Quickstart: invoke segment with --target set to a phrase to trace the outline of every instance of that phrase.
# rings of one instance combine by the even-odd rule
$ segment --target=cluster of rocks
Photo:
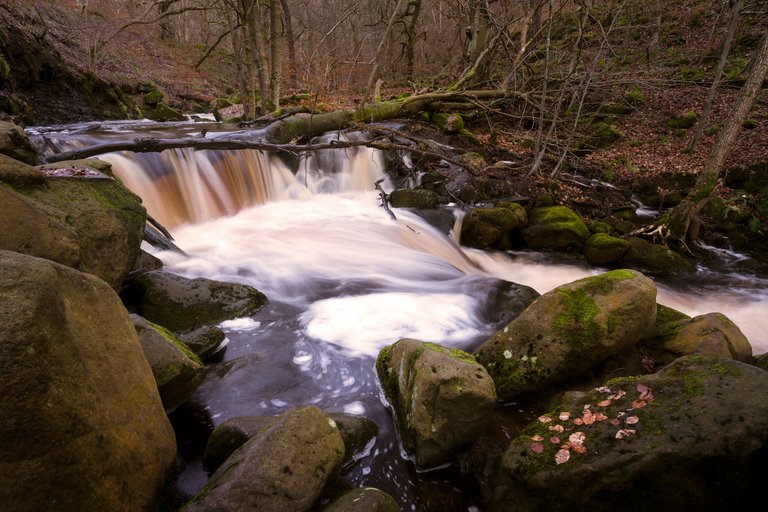
[[[600,510],[645,510],[651,506],[671,511],[691,506],[703,511],[748,504],[760,493],[762,476],[768,467],[768,404],[762,399],[768,385],[765,356],[755,359],[748,341],[732,322],[718,312],[693,318],[656,303],[655,283],[637,271],[622,269],[568,283],[532,300],[527,308],[470,354],[407,338],[381,350],[376,366],[382,388],[393,410],[404,447],[423,470],[453,461],[480,484],[488,510],[570,510],[596,507]],[[522,430],[505,429],[501,435],[490,427],[498,424],[498,403],[526,403],[543,413]]]
[[[189,279],[163,271],[161,262],[140,249],[147,215],[139,197],[125,188],[106,163],[96,160],[63,162],[55,165],[37,165],[37,156],[20,127],[0,121],[0,381],[4,382],[0,405],[0,508],[17,511],[60,510],[154,510],[164,486],[170,481],[177,456],[176,439],[167,414],[186,401],[203,379],[205,361],[217,353],[225,336],[217,326],[222,320],[251,315],[267,304],[266,296],[251,286],[203,279]],[[203,492],[188,505],[189,510],[310,510],[343,464],[360,453],[376,434],[375,424],[355,417],[330,417],[315,407],[292,409],[274,418],[254,418],[259,427],[239,417],[217,429],[206,459],[213,476]],[[393,499],[380,491],[336,486],[322,497],[326,510],[398,510]],[[232,424],[246,425],[232,441]]]

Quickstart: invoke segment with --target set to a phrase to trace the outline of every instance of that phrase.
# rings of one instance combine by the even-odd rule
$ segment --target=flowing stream
[[[205,277],[254,285],[268,296],[271,302],[257,315],[223,323],[229,344],[219,361],[209,366],[206,378],[188,403],[171,417],[180,432],[180,451],[189,464],[177,483],[182,492],[194,495],[207,480],[200,462],[201,446],[212,427],[233,416],[277,414],[289,407],[315,404],[327,411],[368,416],[379,425],[379,435],[366,454],[347,469],[346,478],[353,486],[376,486],[395,496],[404,510],[479,510],[479,506],[451,469],[419,473],[400,450],[390,418],[380,396],[373,363],[380,349],[405,336],[471,350],[497,328],[488,311],[488,292],[503,279],[527,285],[542,293],[578,278],[599,273],[601,269],[556,261],[553,256],[533,253],[489,253],[461,248],[452,232],[447,234],[408,210],[396,210],[396,221],[383,210],[372,183],[386,176],[382,155],[366,148],[325,151],[288,160],[254,151],[168,151],[158,154],[110,154],[102,156],[128,186],[142,197],[149,212],[168,227],[186,256],[171,252],[157,252],[168,270],[192,277]],[[693,316],[718,310],[733,320],[749,338],[756,354],[768,351],[768,279],[703,269],[686,282],[658,283],[658,301]],[[190,123],[163,127],[147,124],[105,123],[29,130],[39,147],[58,150],[139,135],[178,136],[199,132],[201,125]],[[204,125],[212,129],[208,136],[252,137],[259,134],[225,132],[219,127]],[[725,259],[737,260],[744,256],[724,252]],[[446,210],[445,216],[459,218],[458,212]]]

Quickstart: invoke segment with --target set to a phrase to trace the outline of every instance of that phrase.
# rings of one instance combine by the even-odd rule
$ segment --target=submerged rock
[[[230,456],[222,466],[216,471],[200,494],[185,508],[185,512],[215,511],[220,512],[247,510],[289,510],[299,512],[311,509],[319,497],[330,475],[340,467],[344,456],[344,444],[335,423],[317,407],[310,406],[290,410],[280,415],[268,427],[251,438]]]
[[[405,449],[414,454],[417,466],[428,468],[447,462],[454,456],[457,449],[472,442],[487,427],[488,419],[495,405],[496,395],[493,382],[483,367],[479,365],[471,355],[459,350],[445,348],[439,345],[405,338],[383,349],[376,360],[376,370],[386,396],[392,406]]]
[[[768,469],[768,405],[764,398],[768,385],[768,373],[752,366],[715,356],[687,356],[679,359],[656,374],[608,381],[604,386],[585,394],[573,395],[531,424],[508,446],[495,473],[489,496],[494,511],[533,510],[567,511],[576,510],[691,510],[714,511],[747,508],[763,491],[765,473]]]
[[[201,382],[204,374],[204,369],[201,360],[177,339],[175,335],[164,328],[148,321],[134,313],[131,318],[141,343],[145,355],[152,369],[163,404],[167,412],[171,412],[188,399]]]
[[[263,307],[268,300],[259,290],[247,285],[216,281],[204,278],[191,279],[164,271],[151,271],[137,277],[131,284],[125,295],[128,301],[134,303],[140,315],[175,332],[183,332],[208,324],[215,323],[228,319],[251,315]]]
[[[98,278],[46,260],[12,252],[0,251],[0,439],[0,509],[18,512],[48,510],[149,510],[172,465],[176,451],[174,434],[161,403],[153,376],[127,312],[112,288]]]
[[[223,350],[222,344],[225,339],[225,334],[219,327],[211,325],[206,325],[188,333],[179,335],[179,340],[188,348],[202,360],[204,361]]]
[[[535,249],[570,250],[575,248],[580,249],[591,235],[589,230],[579,216],[572,210],[564,206],[550,206],[546,207],[535,208],[529,212],[529,219],[528,226],[522,232],[524,240],[528,247]]]
[[[503,246],[511,230],[525,227],[528,221],[525,209],[517,203],[509,203],[491,208],[472,208],[462,221],[461,243],[466,246],[484,249],[496,246]]]
[[[656,287],[652,281],[638,272],[627,270],[617,270],[597,276],[585,278],[559,287],[539,297],[513,321],[482,344],[475,353],[477,359],[493,377],[500,400],[511,400],[522,395],[549,388],[555,384],[577,378],[610,356],[622,352],[635,344],[654,326],[656,314]]]
[[[342,413],[328,413],[328,416],[335,422],[344,442],[345,448],[345,457],[344,464],[346,465],[356,460],[356,456],[359,457],[374,439],[378,434],[378,425],[370,419],[365,417]]]
[[[378,489],[370,487],[347,490],[337,497],[327,505],[321,509],[321,512],[399,512],[400,508],[396,501],[388,494]]]

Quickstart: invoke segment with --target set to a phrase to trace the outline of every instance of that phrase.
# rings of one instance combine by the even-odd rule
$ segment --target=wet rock
[[[15,203],[22,205],[23,213],[19,211],[11,213],[16,222],[7,226],[3,231],[12,231],[4,236],[15,239],[15,246],[6,245],[2,248],[20,251],[35,256],[56,258],[55,261],[99,277],[117,289],[133,267],[139,253],[146,215],[140,198],[117,181],[107,175],[106,179],[72,178],[47,179],[45,187],[30,187],[17,190],[22,197],[16,196]],[[102,173],[110,173],[109,164],[95,160],[82,160],[70,162],[63,162],[49,167],[56,168],[71,166],[93,169]],[[68,248],[60,247],[38,251],[44,245],[36,238],[41,236],[50,241],[62,236]],[[45,217],[52,233],[44,233],[46,224]],[[68,256],[76,250],[78,258]],[[67,258],[58,258],[57,254],[65,254]]]
[[[509,444],[498,466],[489,496],[493,510],[505,511],[520,510],[648,510],[649,506],[658,510],[677,510],[690,509],[706,511],[747,508],[763,490],[765,473],[768,468],[768,403],[764,399],[768,383],[768,373],[749,365],[715,356],[685,356],[653,375],[616,379],[591,392],[572,395],[529,426]],[[562,439],[556,443],[549,442],[552,436]],[[560,428],[572,429],[559,433]]]
[[[337,497],[330,503],[321,509],[321,512],[399,512],[400,508],[396,501],[388,494],[378,489],[370,487],[347,490]]]
[[[356,456],[360,455],[378,434],[378,425],[373,421],[365,417],[341,413],[329,413],[328,416],[336,423],[345,445],[345,465],[356,460]]]
[[[137,277],[130,285],[125,294],[128,301],[134,303],[140,315],[175,332],[183,332],[204,325],[214,323],[233,318],[251,315],[263,307],[267,301],[266,297],[255,288],[242,284],[221,282],[203,278],[190,279],[164,271],[151,271]]]
[[[489,323],[497,324],[501,323],[505,324],[510,322],[526,309],[540,294],[531,287],[507,281],[497,281],[492,287],[488,295],[487,301],[482,305],[482,313]]]
[[[461,115],[456,113],[434,113],[430,116],[430,120],[443,132],[447,134],[452,134],[460,132],[464,127],[464,121]]]
[[[638,272],[627,270],[618,270],[563,285],[539,297],[513,321],[482,344],[475,353],[477,359],[493,377],[500,400],[511,400],[522,395],[549,388],[555,384],[577,378],[607,358],[631,347],[653,328],[656,315],[656,287],[652,281]]]
[[[158,270],[163,268],[163,264],[162,260],[151,254],[141,249],[139,255],[133,267],[132,272],[137,272],[153,270]]]
[[[621,265],[634,268],[638,268],[649,273],[664,276],[670,276],[694,272],[695,270],[693,263],[683,256],[670,250],[665,246],[651,243],[645,240],[636,237],[632,237],[628,239],[630,246],[623,256],[620,260]]]
[[[496,394],[493,383],[484,368],[478,364],[472,356],[460,350],[443,348],[439,345],[405,338],[381,350],[376,362],[376,370],[384,392],[393,409],[405,449],[414,454],[417,466],[427,468],[450,461],[457,449],[472,442],[485,428],[496,401]]]
[[[164,122],[171,121],[183,121],[185,118],[183,114],[179,111],[169,106],[164,103],[160,102],[155,107],[154,111],[150,111],[148,114],[155,120]]]
[[[40,185],[44,184],[46,180],[45,174],[37,168],[15,159],[4,154],[0,154],[0,182],[3,182],[14,187],[24,187]]]
[[[268,427],[250,439],[231,455],[215,473],[201,492],[184,510],[188,512],[214,511],[219,512],[246,510],[288,510],[300,512],[311,509],[319,497],[330,475],[341,466],[344,455],[344,444],[335,423],[317,407],[311,406],[289,410],[282,414]]]
[[[618,261],[626,252],[630,248],[630,243],[625,240],[602,233],[598,233],[591,236],[587,241],[584,249],[584,253],[589,263],[595,265],[602,265]]]
[[[0,121],[0,154],[6,155],[16,160],[35,166],[38,162],[38,157],[37,152],[30,142],[24,130],[19,126],[6,121]]]
[[[190,332],[178,335],[179,340],[188,348],[202,360],[204,361],[216,354],[222,349],[221,345],[225,338],[225,334],[219,327],[211,325],[207,325]]]
[[[437,193],[431,190],[417,189],[398,189],[389,194],[389,201],[392,207],[399,208],[434,209],[438,206],[439,197]]]
[[[0,396],[0,501],[3,509],[21,512],[47,510],[148,510],[172,465],[176,451],[174,434],[161,403],[153,376],[127,312],[113,290],[98,278],[46,260],[0,250],[0,379],[3,391]]]
[[[575,248],[580,249],[591,235],[587,227],[577,214],[567,207],[561,206],[546,207],[536,208],[530,211],[528,226],[522,232],[524,240],[528,247],[535,249],[570,250]]]
[[[515,202],[492,208],[472,208],[462,221],[461,243],[466,246],[484,249],[489,247],[498,246],[505,241],[512,230],[521,228],[527,224],[528,218],[524,208]]]
[[[209,472],[214,472],[225,462],[228,457],[255,435],[272,425],[276,420],[278,416],[242,416],[228,419],[214,429],[207,443],[203,457],[204,468]]]
[[[692,318],[681,318],[670,321],[658,327],[656,335],[649,343],[643,343],[651,349],[655,359],[664,365],[681,356],[695,354],[707,354],[730,358],[743,362],[750,362],[752,358],[752,348],[748,340],[737,326],[722,313],[710,313]]]
[[[188,399],[201,382],[204,374],[204,368],[199,358],[177,339],[175,335],[166,329],[148,321],[134,313],[131,318],[141,343],[143,351],[152,370],[166,412],[171,412]]]

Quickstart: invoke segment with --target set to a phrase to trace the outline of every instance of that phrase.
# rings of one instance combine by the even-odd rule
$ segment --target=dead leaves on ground
[[[580,430],[574,431],[577,427],[589,427],[605,421],[614,427],[621,427],[614,434],[614,440],[623,440],[635,435],[637,430],[628,426],[639,425],[640,419],[636,412],[654,399],[653,393],[650,387],[637,383],[635,387],[637,394],[628,407],[616,411],[615,416],[611,419],[601,410],[614,405],[628,394],[623,390],[614,390],[605,386],[595,389],[606,397],[594,404],[586,404],[580,413],[565,411],[559,412],[555,420],[551,415],[543,415],[538,417],[539,422],[547,425],[547,431],[553,434],[549,439],[550,444],[559,445],[559,449],[555,454],[555,463],[559,465],[568,462],[571,458],[571,452],[579,454],[585,454],[587,450],[588,433]],[[545,450],[545,437],[541,435],[535,435],[530,438],[531,442],[529,448],[534,454],[543,454]],[[569,433],[567,440],[561,444],[561,434]]]

